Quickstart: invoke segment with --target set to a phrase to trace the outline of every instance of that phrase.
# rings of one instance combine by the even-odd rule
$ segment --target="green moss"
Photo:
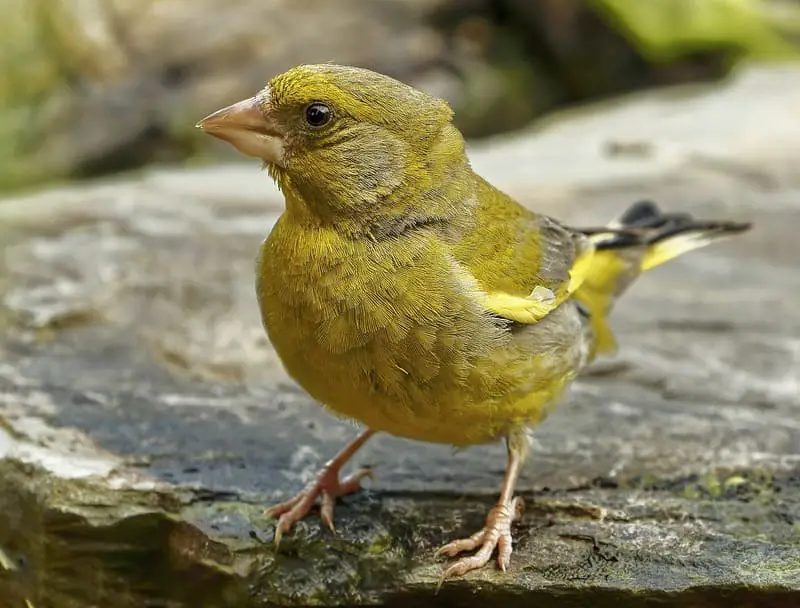
[[[746,478],[740,475],[732,475],[725,480],[723,485],[725,490],[734,490],[737,488],[744,486],[748,483]]]
[[[766,561],[759,565],[758,569],[765,572],[789,574],[796,574],[800,577],[800,557],[792,559],[793,558],[770,561]]]
[[[376,535],[366,548],[366,553],[372,556],[385,556],[391,551],[395,549],[395,542],[392,536],[387,533]]]
[[[660,491],[666,491],[690,500],[734,501],[745,502],[755,501],[763,505],[770,505],[776,498],[776,487],[780,483],[771,472],[763,469],[755,469],[744,471],[730,471],[719,469],[700,476],[695,475],[683,478],[671,479],[663,479],[652,477],[640,477],[627,481],[628,486]]]

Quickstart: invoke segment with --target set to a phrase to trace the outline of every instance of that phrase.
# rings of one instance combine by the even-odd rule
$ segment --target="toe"
[[[342,481],[338,483],[338,494],[339,496],[353,493],[359,490],[361,485],[361,480],[366,477],[374,479],[372,471],[369,469],[365,468],[345,477]]]
[[[483,567],[488,561],[491,554],[491,547],[487,552],[481,551],[472,556],[463,558],[446,569],[444,573],[444,579],[459,577],[471,571]]]
[[[465,558],[449,566],[444,572],[442,576],[442,580],[446,580],[448,579],[462,576],[471,569],[469,562],[470,558]]]
[[[445,580],[462,576],[471,570],[479,566],[474,565],[474,557],[468,557],[460,560],[449,566],[443,573],[442,579]]]
[[[323,492],[321,502],[321,508],[320,517],[323,523],[335,534],[336,532],[333,521],[335,499],[329,492]]]
[[[276,525],[275,540],[276,547],[279,543],[283,533],[288,532],[295,523],[307,515],[316,500],[317,493],[304,491],[299,494],[295,498],[293,506],[287,511],[281,514]]]
[[[464,539],[458,539],[450,542],[442,547],[436,552],[435,556],[446,555],[452,557],[460,553],[473,550],[482,543],[483,543],[486,535],[486,529],[482,529],[468,538]]]
[[[290,511],[280,516],[275,528],[274,539],[274,544],[277,551],[284,533],[290,530],[294,522]]]
[[[468,538],[454,541],[445,545],[438,550],[436,555],[447,555],[452,557],[462,552],[479,548],[473,556],[463,558],[445,570],[441,581],[451,577],[461,576],[472,570],[483,567],[490,560],[495,547],[498,549],[497,562],[501,570],[506,571],[510,563],[513,547],[511,528],[511,523],[520,516],[522,508],[522,501],[518,497],[509,503],[499,505],[492,510],[487,517],[486,525],[482,530]]]
[[[289,500],[271,507],[263,511],[268,517],[279,517],[275,530],[275,545],[279,545],[282,536],[292,528],[293,524],[307,515],[319,495],[321,499],[321,519],[334,533],[336,532],[333,522],[334,505],[336,497],[357,491],[360,486],[360,480],[367,476],[372,476],[372,472],[368,469],[363,469],[347,477],[340,483],[338,479],[338,469],[328,467],[318,477],[299,493]]]
[[[292,510],[292,508],[302,499],[302,493],[301,493],[286,501],[272,506],[264,510],[264,515],[271,517],[278,517]]]
[[[498,553],[497,562],[501,570],[505,572],[510,564],[510,560],[513,549],[512,544],[512,539],[510,534],[502,534],[499,538],[497,543]]]
[[[439,557],[445,555],[449,557],[453,557],[461,551],[458,547],[458,541],[453,541],[441,547],[435,552],[434,556]]]
[[[463,558],[445,570],[443,579],[461,576],[473,570],[481,568],[487,564],[497,543],[496,538],[489,536],[484,541],[480,548],[474,555]]]

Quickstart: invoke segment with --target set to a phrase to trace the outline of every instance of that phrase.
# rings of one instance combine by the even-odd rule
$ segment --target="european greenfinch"
[[[253,97],[212,113],[197,126],[263,162],[285,197],[285,210],[261,246],[257,261],[256,291],[264,327],[288,373],[314,398],[339,415],[360,422],[364,429],[295,497],[268,510],[277,519],[275,543],[321,498],[321,519],[332,528],[335,498],[356,490],[366,470],[339,480],[341,466],[376,432],[460,447],[506,440],[509,463],[499,499],[480,532],[442,547],[439,552],[451,556],[477,550],[446,568],[442,578],[461,575],[487,563],[496,548],[499,567],[506,570],[512,551],[511,525],[523,506],[513,491],[529,446],[528,433],[550,414],[576,375],[599,354],[616,346],[606,320],[614,302],[639,274],[683,253],[749,228],[749,224],[696,220],[687,215],[664,214],[651,202],[639,202],[601,230],[578,230],[527,209],[474,173],[467,158],[463,137],[451,121],[453,114],[448,104],[384,75],[353,67],[326,64],[298,66],[274,78]]]

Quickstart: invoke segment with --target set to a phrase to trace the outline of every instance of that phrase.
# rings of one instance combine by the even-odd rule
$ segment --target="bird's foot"
[[[501,570],[505,571],[509,564],[512,551],[512,545],[511,524],[521,516],[524,504],[521,497],[516,497],[507,503],[500,503],[491,510],[487,517],[485,526],[479,531],[468,538],[455,540],[441,547],[437,552],[436,556],[445,555],[452,557],[466,551],[471,551],[479,547],[478,551],[472,555],[461,559],[447,568],[442,575],[439,586],[448,578],[461,576],[470,571],[483,567],[490,559],[496,546],[498,550],[497,562]]]
[[[271,517],[278,517],[274,537],[274,542],[277,548],[283,535],[291,529],[292,525],[306,516],[318,497],[321,497],[321,520],[335,533],[333,521],[334,504],[337,497],[356,492],[360,487],[361,480],[365,477],[373,477],[370,469],[362,469],[339,481],[339,468],[328,465],[322,469],[315,479],[296,495],[287,501],[273,506],[265,510],[265,514]]]

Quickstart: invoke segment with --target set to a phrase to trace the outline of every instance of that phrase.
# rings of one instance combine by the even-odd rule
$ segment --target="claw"
[[[335,534],[335,530],[333,522],[333,516],[335,500],[331,494],[323,491],[321,501],[321,507],[320,516],[323,523]]]
[[[521,516],[523,505],[521,498],[517,497],[508,504],[499,504],[489,512],[484,528],[466,539],[459,539],[446,544],[436,552],[436,556],[444,554],[453,557],[460,553],[478,548],[477,552],[471,556],[463,558],[448,567],[443,573],[437,586],[437,593],[445,580],[451,577],[461,576],[473,570],[483,567],[490,559],[494,549],[498,549],[498,565],[502,571],[507,571],[513,549],[510,524]]]
[[[314,481],[310,483],[299,493],[291,499],[273,506],[265,510],[265,514],[271,517],[278,517],[273,541],[277,550],[284,534],[290,530],[293,525],[307,515],[317,498],[321,499],[321,509],[320,516],[323,523],[336,535],[336,531],[333,520],[335,501],[337,497],[356,492],[360,487],[360,481],[366,476],[373,477],[370,469],[363,469],[346,477],[340,482],[338,478],[338,471],[332,468],[326,468],[321,471]]]
[[[371,469],[367,468],[363,468],[358,471],[344,478],[340,483],[340,487],[343,494],[348,494],[357,491],[361,486],[361,480],[366,477],[369,477],[371,481],[374,481],[374,475]]]
[[[474,550],[482,541],[486,532],[482,529],[469,537],[465,539],[459,539],[451,542],[438,549],[435,556],[438,557],[445,553],[448,557],[453,557],[461,552]]]
[[[281,516],[275,528],[274,537],[274,543],[276,552],[277,552],[282,538],[283,532],[283,516]]]
[[[305,517],[319,496],[321,500],[321,519],[335,534],[336,530],[333,523],[333,511],[336,497],[355,492],[360,488],[360,480],[367,476],[372,477],[371,469],[363,469],[346,477],[340,482],[338,477],[340,469],[367,440],[376,433],[371,429],[364,429],[341,450],[336,456],[326,463],[313,482],[309,483],[304,489],[291,499],[268,508],[264,512],[267,516],[279,518],[275,528],[274,541],[277,550],[284,533],[290,530],[293,524]]]

